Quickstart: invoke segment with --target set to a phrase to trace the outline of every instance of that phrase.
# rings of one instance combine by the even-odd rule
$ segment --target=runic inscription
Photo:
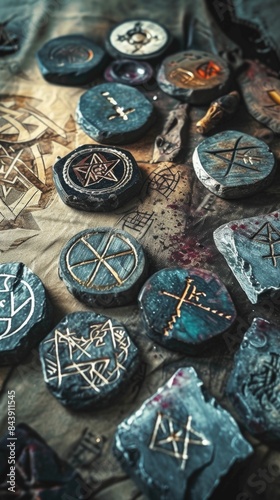
[[[116,118],[121,118],[125,121],[129,120],[128,119],[128,114],[135,112],[135,108],[130,108],[124,109],[123,107],[119,106],[116,100],[112,97],[108,91],[104,91],[100,94],[103,96],[113,105],[113,109],[114,109],[116,113],[109,116],[107,120],[112,120]]]
[[[92,153],[87,156],[81,160],[73,166],[73,170],[78,179],[84,187],[87,187],[98,183],[103,180],[106,180],[114,182],[118,182],[118,179],[114,173],[114,168],[119,164],[120,159],[113,160],[109,161],[100,153]]]
[[[270,259],[274,267],[278,266],[277,265],[277,260],[280,256],[280,253],[277,253],[275,246],[280,243],[280,231],[273,227],[274,226],[267,221],[251,238],[251,240],[261,244],[266,245],[269,249],[269,254],[261,257],[264,259]]]
[[[205,446],[209,446],[211,443],[203,434],[196,431],[192,426],[192,416],[188,416],[187,421],[184,425],[172,418],[162,413],[157,413],[157,416],[151,439],[148,447],[152,450],[167,454],[172,457],[176,458],[180,464],[180,469],[184,470],[186,466],[186,463],[189,457],[189,445]]]
[[[84,47],[80,45],[74,44],[68,44],[63,46],[54,48],[51,52],[49,56],[52,61],[53,59],[58,66],[62,67],[66,64],[78,64],[87,62],[91,60],[94,56],[93,51]]]
[[[250,374],[248,383],[243,388],[244,395],[248,395],[248,391],[256,398],[263,409],[272,411],[274,409],[280,410],[279,388],[280,380],[279,372],[280,368],[280,355],[275,353],[270,353],[268,356],[264,357],[261,367],[258,369],[258,373],[254,373]]]

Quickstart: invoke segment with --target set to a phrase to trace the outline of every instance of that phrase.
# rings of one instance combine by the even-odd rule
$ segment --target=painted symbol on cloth
[[[113,106],[113,109],[117,112],[107,117],[109,119],[107,120],[112,120],[116,118],[121,118],[126,121],[129,119],[128,114],[135,112],[135,108],[130,108],[124,109],[123,107],[119,106],[116,100],[112,97],[108,91],[103,91],[105,92],[101,92],[101,95],[105,97]]]
[[[214,77],[220,74],[221,70],[220,66],[216,63],[213,61],[208,61],[206,62],[201,64],[197,69],[197,73],[199,77],[205,79],[209,79]]]
[[[61,387],[63,379],[71,377],[80,377],[82,384],[81,389],[92,389],[97,392],[100,392],[100,388],[111,384],[115,382],[119,379],[121,372],[126,371],[124,364],[127,359],[129,354],[130,340],[125,331],[119,326],[113,326],[111,319],[103,323],[98,323],[94,324],[89,327],[89,335],[87,338],[81,337],[74,331],[70,331],[68,327],[65,332],[56,329],[54,333],[54,337],[44,342],[45,345],[49,344],[48,354],[45,361],[46,365],[47,381],[56,380],[58,388]],[[112,356],[102,355],[102,347],[110,348]],[[63,358],[59,355],[63,347]],[[97,351],[101,349],[100,355]],[[66,350],[67,356],[64,355]],[[66,357],[68,361],[64,361]]]
[[[18,276],[7,274],[0,274],[0,281],[0,341],[16,334],[22,330],[33,317],[35,305],[35,299],[33,291],[30,285],[24,280],[18,281]],[[14,286],[16,282],[18,286]]]
[[[175,313],[172,317],[164,331],[164,335],[168,336],[173,327],[176,322],[177,318],[181,318],[181,310],[184,304],[190,305],[201,309],[205,311],[223,318],[227,320],[231,320],[232,316],[211,307],[203,305],[200,301],[200,297],[207,297],[207,294],[204,292],[197,291],[197,287],[193,284],[194,280],[189,277],[186,282],[186,286],[181,296],[176,295],[169,292],[165,291],[160,292],[161,294],[172,298],[178,301],[176,307]]]
[[[143,23],[139,22],[135,22],[134,27],[130,29],[124,34],[117,37],[117,41],[122,42],[127,42],[133,47],[132,53],[136,53],[141,50],[144,46],[148,44],[153,40],[158,40],[158,35],[153,35],[147,30],[143,28]]]
[[[176,171],[173,172],[170,167],[167,167],[154,172],[149,176],[148,183],[148,191],[153,190],[162,195],[167,199],[169,199],[171,194],[174,192],[180,179],[180,172]]]
[[[138,210],[138,209],[130,212],[122,218],[117,222],[122,222],[121,228],[125,230],[128,229],[130,230],[132,235],[134,231],[138,239],[142,238],[148,231],[152,225],[154,221],[154,212],[142,211]]]
[[[100,290],[107,290],[117,286],[121,286],[132,274],[137,267],[138,259],[136,251],[131,242],[124,236],[120,234],[114,234],[97,232],[92,235],[79,238],[71,247],[67,253],[66,259],[67,267],[72,277],[81,284],[86,287]],[[87,249],[88,258],[77,262],[76,255],[85,253]]]
[[[266,221],[262,226],[251,238],[251,240],[261,244],[269,246],[269,254],[261,257],[264,259],[270,259],[274,267],[278,266],[277,265],[277,260],[280,256],[280,253],[277,253],[276,249],[276,245],[280,244],[280,231],[273,227],[273,225]],[[279,248],[280,250],[280,245]]]
[[[272,411],[275,409],[280,410],[280,399],[279,395],[280,375],[280,358],[279,354],[273,353],[269,353],[268,355],[261,358],[261,367],[258,366],[258,373],[250,373],[248,383],[243,385],[243,392],[246,397],[250,393],[255,397],[263,409],[268,411]]]
[[[261,162],[263,156],[259,156],[251,154],[251,150],[255,149],[259,149],[259,146],[252,146],[248,145],[244,146],[239,146],[240,141],[241,141],[243,136],[240,136],[235,142],[234,146],[230,148],[225,148],[213,150],[207,150],[203,152],[211,154],[224,161],[227,167],[225,171],[224,176],[225,177],[230,174],[231,170],[235,167],[240,167],[246,170],[259,171],[259,167],[258,169],[254,163]]]
[[[68,460],[72,467],[77,468],[87,466],[91,466],[90,468],[91,470],[93,461],[97,460],[102,455],[104,446],[107,440],[104,435],[94,434],[89,428],[85,428],[82,433],[82,435],[73,453]]]
[[[172,457],[176,458],[180,464],[180,469],[184,470],[186,466],[186,463],[189,457],[189,445],[204,446],[209,446],[211,443],[203,434],[196,431],[192,426],[192,416],[188,416],[186,424],[182,425],[182,423],[162,413],[158,412],[154,428],[149,446],[151,450],[167,454]]]
[[[51,50],[49,56],[50,60],[54,61],[58,67],[62,67],[66,65],[64,64],[78,65],[89,62],[94,56],[93,51],[81,45],[78,45],[74,43],[69,43],[60,47],[56,47]]]
[[[85,187],[96,184],[103,180],[106,180],[114,182],[118,182],[118,179],[114,173],[114,169],[119,162],[121,160],[119,159],[108,161],[105,156],[100,153],[92,153],[87,156],[81,160],[73,166],[73,170],[81,183]]]

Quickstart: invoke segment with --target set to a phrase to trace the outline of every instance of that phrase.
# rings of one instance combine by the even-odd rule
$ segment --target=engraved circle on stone
[[[196,51],[176,54],[173,56],[169,56],[165,63],[165,69],[166,77],[174,86],[181,88],[211,88],[224,82],[225,76],[227,69],[222,60],[208,53]]]
[[[24,288],[24,292],[21,292],[21,296],[26,292],[26,298],[23,300],[19,300],[18,294],[15,295],[13,289],[13,285],[9,285],[9,281],[17,280],[17,276],[10,274],[1,274],[0,279],[0,340],[10,337],[21,331],[28,323],[31,319],[34,313],[35,303],[35,297],[31,286],[24,279],[20,280],[20,285]],[[17,322],[17,317],[21,319],[20,323],[14,330],[13,323]],[[10,310],[7,312],[7,304],[6,300],[10,302]],[[3,327],[3,322],[5,326]],[[24,313],[24,317],[22,317]]]
[[[110,193],[125,186],[131,179],[133,172],[133,167],[131,161],[126,154],[113,148],[109,148],[105,149],[101,148],[93,148],[89,147],[73,154],[66,162],[63,168],[63,176],[65,183],[74,188],[75,190],[85,194],[92,194],[93,190],[96,195],[106,193]],[[107,185],[104,188],[96,189],[97,181],[91,188],[82,186],[79,182],[77,176],[74,174],[73,169],[77,164],[77,160],[81,161],[81,159],[91,154],[96,154],[100,153],[104,156],[108,153],[114,156],[116,160],[119,159],[123,169],[122,176],[115,182],[107,181]]]
[[[95,56],[92,50],[80,44],[81,43],[77,44],[73,42],[70,42],[57,47],[58,46],[51,48],[49,55],[49,59],[53,61],[58,67],[62,67],[66,64],[70,64],[74,66],[89,62]]]
[[[257,333],[250,335],[247,336],[247,338],[249,342],[252,346],[256,348],[260,348],[264,347],[267,343],[267,338],[265,334],[261,332],[257,332]]]
[[[102,291],[109,290],[117,286],[121,286],[133,275],[138,263],[138,258],[136,250],[132,243],[122,234],[97,231],[83,235],[74,242],[66,253],[66,266],[73,279],[83,286],[90,289]],[[88,247],[88,245],[93,248],[92,253],[92,258],[78,262],[71,262],[71,257],[73,252],[79,245]],[[114,267],[114,260],[119,258],[125,254],[126,256],[125,263],[122,264],[122,268],[125,272],[125,276],[119,276],[118,270]],[[88,268],[88,274],[86,280],[81,280],[75,272],[75,268],[79,267]],[[108,280],[103,279],[103,284],[95,283],[100,268],[103,273],[105,269]],[[121,243],[116,253],[109,250],[113,241],[118,239],[118,244]],[[100,242],[100,235],[103,235],[103,237]],[[99,251],[99,246],[103,247]],[[106,238],[104,244],[103,245],[104,238]]]
[[[112,32],[110,36],[110,41],[113,47],[114,47],[120,52],[124,54],[136,55],[148,55],[158,51],[167,43],[167,33],[159,24],[145,20],[138,20],[136,21],[127,21],[116,27]]]

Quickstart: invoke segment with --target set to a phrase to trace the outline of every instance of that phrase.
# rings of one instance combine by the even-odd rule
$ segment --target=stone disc
[[[194,169],[198,178],[206,188],[218,196],[228,199],[239,198],[254,194],[267,187],[271,182],[276,170],[276,163],[274,155],[266,143],[256,138],[244,133],[237,131],[226,131],[214,135],[202,141],[195,149],[192,160]]]
[[[152,339],[167,348],[174,350],[195,354],[207,346],[207,342],[229,329],[236,319],[236,311],[230,296],[222,282],[214,274],[204,270],[179,268],[168,268],[159,271],[150,277],[141,290],[139,297],[139,302],[142,318],[147,335]]]
[[[77,298],[91,306],[99,306],[108,307],[126,304],[132,302],[136,297],[139,289],[146,277],[147,269],[147,264],[143,248],[134,238],[124,231],[110,228],[96,228],[83,231],[72,237],[60,252],[59,273],[68,290]]]

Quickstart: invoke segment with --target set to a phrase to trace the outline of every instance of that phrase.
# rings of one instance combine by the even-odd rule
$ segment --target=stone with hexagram
[[[229,329],[235,321],[236,315],[235,308],[230,296],[224,285],[216,275],[204,270],[180,268],[161,269],[149,278],[142,288],[139,297],[139,302],[142,318],[147,335],[152,339],[167,348],[191,354],[195,354],[206,348],[215,338]]]

